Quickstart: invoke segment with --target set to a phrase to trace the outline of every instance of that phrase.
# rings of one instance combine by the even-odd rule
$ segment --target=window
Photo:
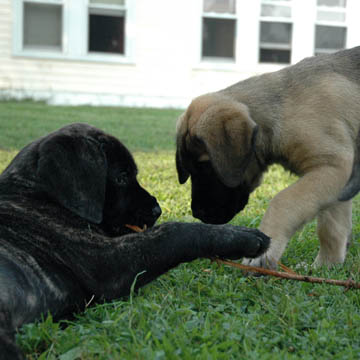
[[[236,0],[204,0],[203,5],[202,34],[202,58],[221,58],[225,60],[235,60],[235,48],[236,26]]]
[[[291,0],[262,0],[261,4],[260,37],[259,61],[262,63],[291,63],[292,28],[292,13]]]
[[[62,42],[63,36],[63,28],[62,24],[63,14],[63,7],[61,4],[57,4],[35,3],[27,1],[23,3],[23,36],[22,49],[32,49],[42,51],[46,50],[49,51],[62,51],[63,46]]]
[[[130,31],[134,26],[134,12],[135,8],[134,1],[118,0],[17,0],[12,2],[15,20],[13,23],[14,55],[44,58],[99,61],[127,63],[133,61],[132,57],[134,46],[134,31]]]
[[[89,52],[115,53],[120,54],[124,54],[125,50],[125,0],[90,0],[89,6],[88,49]]]
[[[315,31],[315,54],[325,53],[329,53],[346,48],[346,37],[347,33],[346,20],[346,0],[317,0],[317,7]]]

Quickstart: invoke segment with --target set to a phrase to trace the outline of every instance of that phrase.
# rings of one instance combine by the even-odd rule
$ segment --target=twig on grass
[[[356,289],[360,289],[360,283],[357,283],[351,279],[345,280],[339,280],[308,276],[306,275],[300,275],[296,273],[290,269],[283,272],[253,266],[245,265],[230,261],[217,258],[213,260],[219,264],[223,264],[227,265],[244,270],[277,277],[290,280],[303,281],[303,282],[316,283],[335,285],[340,286],[344,286],[347,290],[351,288]],[[284,269],[289,269],[284,266],[279,265]]]
[[[145,224],[144,223],[143,228],[138,227],[140,226],[135,225],[125,224],[125,228],[126,227],[134,231],[135,232],[139,233],[140,232],[145,232],[143,231],[147,230],[147,225]]]

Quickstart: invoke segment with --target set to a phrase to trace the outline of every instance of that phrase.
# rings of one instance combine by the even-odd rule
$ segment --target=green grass
[[[360,359],[360,292],[334,286],[285,281],[272,278],[245,278],[234,268],[219,267],[202,259],[189,264],[183,264],[129,297],[91,307],[73,321],[55,323],[49,316],[42,322],[25,326],[18,335],[18,341],[30,359],[209,359]],[[0,171],[7,165],[18,149],[30,141],[67,123],[78,121],[93,124],[119,137],[134,153],[139,169],[139,181],[157,197],[163,210],[161,221],[196,221],[191,216],[189,183],[181,187],[177,182],[174,159],[174,125],[180,111],[170,110],[74,107],[53,107],[31,102],[0,102],[0,157]],[[233,224],[257,227],[271,198],[278,192],[296,179],[275,165],[267,174],[262,185],[252,196],[247,208],[233,220]],[[354,200],[354,227],[353,244],[349,251],[345,265],[333,268],[312,270],[312,275],[340,279],[352,278],[360,282],[359,268],[360,260],[359,241],[360,211],[359,197]],[[295,235],[282,258],[284,264],[293,268],[300,263],[312,264],[318,249],[314,221]],[[298,272],[310,273],[304,265]]]
[[[75,107],[65,107],[61,106],[47,107],[43,103],[25,102],[2,102],[0,106],[0,149],[19,149],[34,139],[44,135],[65,125],[75,122],[85,122],[112,134],[121,140],[132,150],[152,151],[160,149],[169,150],[174,148],[174,130],[177,117],[181,114],[181,111],[171,110],[166,110],[122,108],[120,112],[118,108],[110,107],[104,108],[87,106]]]

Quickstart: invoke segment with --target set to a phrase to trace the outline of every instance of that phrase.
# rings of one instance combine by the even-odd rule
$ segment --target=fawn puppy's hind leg
[[[315,266],[320,266],[325,265],[329,266],[335,264],[344,262],[346,254],[347,246],[351,236],[352,224],[352,200],[344,202],[338,202],[325,210],[320,212],[317,218],[317,231],[320,244],[320,249],[314,263]]]

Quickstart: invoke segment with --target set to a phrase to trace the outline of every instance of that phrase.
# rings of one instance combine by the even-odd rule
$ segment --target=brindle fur
[[[266,250],[270,239],[257,230],[227,226],[222,227],[200,224],[168,223],[152,227],[161,213],[157,200],[140,186],[136,179],[137,171],[136,165],[129,151],[115,138],[87,124],[72,124],[26,146],[15,158],[0,176],[0,359],[10,360],[24,358],[15,343],[15,330],[25,323],[35,321],[50,312],[55,320],[82,309],[89,300],[100,301],[115,299],[128,294],[137,274],[136,288],[143,286],[178,264],[202,257],[212,257],[239,258],[243,256],[258,256]],[[124,224],[130,224],[142,227],[146,224],[149,229],[141,233],[133,233]]]

